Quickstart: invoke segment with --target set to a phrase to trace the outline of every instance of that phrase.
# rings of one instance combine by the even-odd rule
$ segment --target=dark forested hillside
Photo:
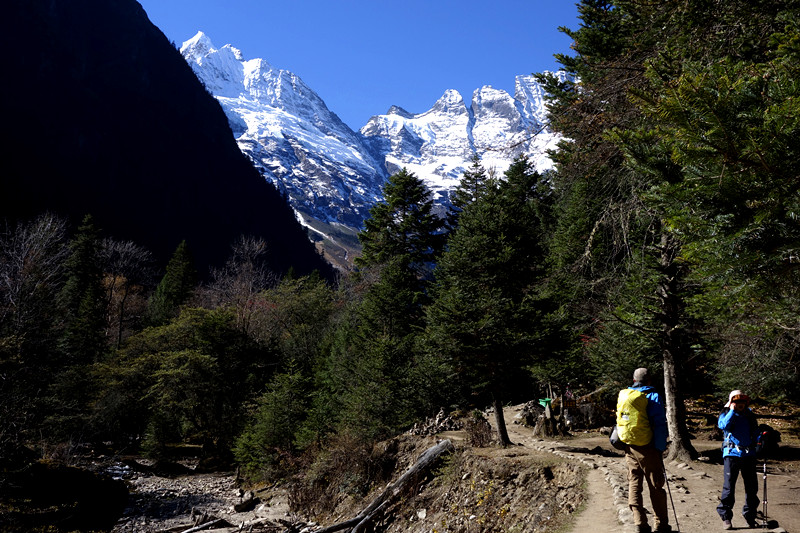
[[[93,215],[99,227],[116,238],[130,239],[152,250],[162,265],[182,239],[187,241],[203,273],[208,265],[218,265],[228,256],[231,244],[242,234],[266,238],[272,268],[281,273],[291,267],[300,272],[330,269],[316,253],[282,196],[259,176],[236,146],[222,109],[206,91],[175,48],[149,20],[140,5],[133,0],[12,0],[4,3],[0,26],[0,45],[5,52],[4,82],[0,88],[0,114],[4,126],[0,151],[0,218],[11,220],[32,217],[46,210],[70,217],[74,227],[87,212]]]

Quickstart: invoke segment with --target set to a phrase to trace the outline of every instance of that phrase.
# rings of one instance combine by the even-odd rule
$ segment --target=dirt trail
[[[568,533],[610,533],[635,531],[630,510],[627,505],[627,479],[622,454],[611,447],[606,436],[595,433],[559,440],[543,440],[532,436],[531,428],[512,422],[521,409],[517,406],[507,408],[504,412],[511,441],[533,452],[546,452],[584,464],[588,469],[586,484],[587,500],[575,518]],[[665,465],[668,477],[668,485],[674,506],[670,505],[670,525],[676,530],[675,513],[680,530],[684,533],[722,531],[722,523],[715,510],[721,489],[722,465],[695,461],[690,464],[670,462]],[[779,532],[800,533],[800,462],[795,460],[770,467],[775,472],[767,475],[769,528],[752,530]],[[733,521],[734,530],[750,530],[739,514],[735,514]],[[698,441],[694,444],[700,449],[710,449],[720,445],[709,441]],[[737,508],[743,500],[743,489],[740,481],[737,486]],[[759,473],[759,497],[762,498],[762,477]],[[647,495],[645,490],[645,507],[652,509]]]

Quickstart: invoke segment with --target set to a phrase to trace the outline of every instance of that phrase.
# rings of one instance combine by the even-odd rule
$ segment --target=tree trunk
[[[685,409],[677,381],[675,360],[671,353],[665,349],[663,356],[665,400],[668,430],[671,440],[667,455],[667,460],[679,460],[684,462],[698,458],[698,454],[692,444],[685,422]]]
[[[117,349],[121,348],[123,331],[125,310],[125,306],[129,293],[129,287],[126,281],[122,297],[119,306],[119,313],[117,329],[117,340],[116,345]]]
[[[505,422],[502,403],[499,399],[498,395],[494,394],[493,397],[493,402],[495,414],[495,418],[498,435],[498,440],[501,446],[506,447],[510,446],[513,444],[510,440]]]
[[[671,439],[667,459],[671,460],[676,459],[684,461],[695,459],[698,455],[691,442],[685,420],[685,409],[677,375],[677,360],[686,350],[685,334],[683,322],[684,306],[681,291],[685,268],[676,261],[678,244],[665,233],[661,235],[661,278],[658,289],[661,311],[661,343],[663,363],[666,416],[669,434]]]
[[[455,449],[450,440],[444,440],[424,452],[415,464],[404,473],[395,483],[389,484],[383,492],[377,497],[356,517],[321,529],[316,533],[330,533],[352,527],[351,533],[358,533],[370,527],[383,516],[386,509],[396,500],[410,491],[427,473],[443,453],[451,452]]]

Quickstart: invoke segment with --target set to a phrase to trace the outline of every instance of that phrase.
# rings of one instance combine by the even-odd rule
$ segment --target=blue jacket
[[[731,456],[742,457],[754,456],[756,452],[757,437],[758,427],[757,420],[753,412],[747,407],[741,414],[730,408],[725,408],[719,416],[718,423],[718,427],[723,430],[724,439],[723,448],[723,457]]]
[[[666,415],[665,410],[661,396],[652,386],[646,385],[635,385],[628,388],[638,390],[648,397],[648,402],[646,410],[648,418],[653,434],[653,444],[658,450],[663,452],[666,448],[667,444],[667,437],[668,433]]]

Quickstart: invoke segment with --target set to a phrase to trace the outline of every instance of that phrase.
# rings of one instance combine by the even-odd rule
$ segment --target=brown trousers
[[[665,472],[663,464],[662,453],[652,445],[640,446],[629,445],[625,453],[629,485],[628,503],[633,514],[634,524],[638,526],[647,524],[646,512],[643,503],[643,481],[647,483],[655,517],[655,528],[665,528],[668,524],[668,516],[667,495],[664,488],[665,480]]]

